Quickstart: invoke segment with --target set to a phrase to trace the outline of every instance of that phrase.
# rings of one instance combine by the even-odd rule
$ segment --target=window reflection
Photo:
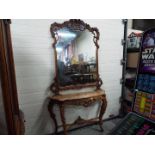
[[[95,46],[93,42],[93,37],[92,33],[87,30],[83,31],[75,31],[65,27],[59,30],[54,34],[56,34],[58,39],[57,41],[56,48],[57,54],[58,72],[59,82],[61,86],[73,85],[80,84],[91,83],[96,81],[96,50]]]

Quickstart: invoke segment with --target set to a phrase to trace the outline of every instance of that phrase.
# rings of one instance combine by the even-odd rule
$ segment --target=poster
[[[139,68],[141,73],[155,73],[155,30],[151,30],[146,32],[145,32],[143,36],[141,50],[142,54],[141,55],[141,62]]]

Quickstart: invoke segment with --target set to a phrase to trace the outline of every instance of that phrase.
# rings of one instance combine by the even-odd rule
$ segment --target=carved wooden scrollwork
[[[97,101],[100,101],[104,98],[101,96],[96,96],[98,97],[94,97],[77,100],[67,101],[66,100],[65,104],[70,105],[75,105],[87,107],[93,104]]]
[[[103,83],[103,82],[101,78],[99,78],[96,86],[98,90],[99,89],[100,89]]]
[[[54,94],[58,95],[59,94],[59,90],[56,82],[55,82],[51,84],[50,89]],[[56,81],[56,79],[53,80]]]
[[[63,23],[53,23],[50,28],[51,33],[53,40],[53,47],[55,54],[55,67],[56,75],[52,84],[50,88],[54,95],[50,97],[50,101],[48,108],[51,117],[54,121],[56,127],[54,131],[57,131],[58,127],[54,113],[53,109],[53,105],[57,104],[59,108],[60,115],[62,123],[61,127],[63,127],[65,135],[70,127],[75,124],[92,123],[92,122],[99,123],[101,130],[102,128],[102,117],[105,111],[106,107],[106,99],[105,92],[100,89],[103,82],[99,76],[98,67],[98,59],[99,41],[100,35],[99,30],[95,27],[91,27],[90,25],[79,19],[72,19]],[[96,118],[87,120],[82,119],[79,115],[77,120],[71,124],[66,124],[65,113],[65,109],[67,105],[73,105],[86,107],[90,106],[95,103],[99,103],[100,111]],[[96,90],[94,92],[90,92],[73,94],[67,94],[60,93],[61,90],[76,89],[86,88],[84,87],[96,87]],[[82,43],[82,48],[79,47]],[[86,56],[90,54],[91,52],[91,56]],[[88,44],[92,43],[92,45]],[[84,46],[88,45],[88,47]],[[82,54],[79,52],[83,52]]]
[[[102,84],[101,80],[99,79],[98,66],[98,53],[99,45],[98,40],[99,42],[100,34],[98,28],[94,27],[91,27],[90,25],[79,19],[72,19],[68,21],[66,21],[63,23],[56,23],[56,22],[52,24],[51,25],[50,29],[53,40],[54,38],[53,46],[55,54],[55,62],[56,78],[55,76],[54,81],[51,87],[51,91],[56,94],[58,94],[60,90],[75,89],[80,89],[85,87],[89,87],[96,86],[98,90]],[[58,38],[57,31],[65,27],[66,27],[72,30],[77,31],[81,31],[88,30],[91,34],[92,32],[93,37],[93,41],[95,45],[96,49],[97,50],[93,52],[96,52],[96,77],[95,82],[91,83],[80,84],[76,84],[64,86],[60,86],[60,84],[58,78],[58,70],[57,59],[57,55],[56,46]]]
[[[93,28],[93,31],[92,32],[94,36],[93,40],[95,45],[96,45],[96,46],[98,50],[99,46],[98,41],[100,36],[99,31],[97,28]]]
[[[56,120],[55,115],[53,112],[53,107],[56,103],[59,106],[61,119],[62,121],[62,125],[65,134],[67,133],[67,129],[68,129],[74,125],[76,124],[77,125],[90,123],[95,122],[95,123],[99,123],[99,125],[102,131],[103,131],[102,124],[102,118],[105,112],[107,106],[106,95],[104,94],[100,94],[96,96],[91,96],[87,98],[85,98],[69,100],[69,98],[64,100],[54,99],[54,97],[51,99],[48,107],[50,114],[50,115],[54,122],[56,127],[55,130],[56,132],[58,128]],[[65,114],[65,108],[67,105],[71,105],[87,107],[93,104],[97,103],[97,100],[100,105],[100,111],[98,117],[89,120],[85,120],[83,119],[79,116],[72,124],[68,124],[66,123]],[[61,95],[60,95],[58,96],[63,96]]]

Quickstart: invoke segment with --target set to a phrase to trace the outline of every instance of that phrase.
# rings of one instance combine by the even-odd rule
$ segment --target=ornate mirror
[[[58,94],[60,90],[72,89],[76,89],[86,87],[95,86],[99,89],[102,83],[101,79],[99,78],[98,67],[98,51],[99,47],[98,43],[99,37],[99,32],[97,28],[93,28],[89,25],[80,20],[74,20],[72,19],[61,24],[57,23],[53,23],[51,26],[51,33],[54,40],[53,45],[54,50],[55,54],[55,61],[56,73],[55,77],[54,82],[51,87],[51,90],[56,94]]]

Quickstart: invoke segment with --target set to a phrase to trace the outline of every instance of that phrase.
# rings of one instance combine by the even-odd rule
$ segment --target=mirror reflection
[[[57,58],[58,74],[59,82],[60,86],[66,86],[71,85],[82,84],[91,83],[96,81],[96,49],[93,40],[93,34],[87,30],[82,31],[78,30],[73,30],[66,27],[65,27],[61,29],[60,29],[56,32],[55,33],[57,40],[56,46]]]

